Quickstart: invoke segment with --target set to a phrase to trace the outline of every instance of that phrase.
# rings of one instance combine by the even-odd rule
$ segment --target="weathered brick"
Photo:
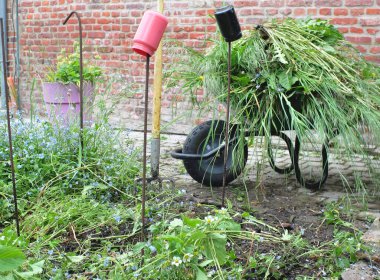
[[[342,6],[342,0],[315,0],[315,5],[318,6],[326,6],[337,7]]]
[[[241,7],[254,6],[258,6],[259,0],[235,0],[234,2],[234,6],[237,8]]]
[[[380,18],[372,19],[372,18],[370,19],[361,19],[360,21],[361,25],[366,26],[375,26],[380,25]]]
[[[350,36],[346,36],[345,38],[349,41],[353,43],[360,44],[370,44],[372,41],[371,37],[364,37],[354,36],[356,37]]]
[[[302,8],[295,8],[293,12],[294,15],[297,16],[302,16],[306,15],[306,9]]]
[[[91,38],[105,38],[105,34],[106,33],[102,32],[96,31],[98,32],[88,32],[88,37]]]
[[[366,10],[366,14],[369,15],[380,15],[380,8],[369,8]]]
[[[308,8],[307,11],[307,15],[312,16],[316,16],[318,13],[318,9],[314,8]]]
[[[280,7],[284,5],[284,0],[261,0],[260,2],[260,6],[263,7]]]
[[[368,34],[375,35],[380,31],[378,28],[367,28],[366,30]]]
[[[33,0],[29,1],[21,1],[20,5],[23,7],[29,7],[33,6]]]
[[[270,16],[273,16],[278,14],[278,9],[272,8],[268,9],[266,9],[266,14]]]
[[[288,8],[284,8],[286,9],[280,9],[280,13],[283,15],[288,16],[292,13],[292,9]]]
[[[351,15],[354,16],[359,16],[364,15],[365,11],[363,8],[354,8],[349,11],[351,11]]]
[[[364,30],[362,28],[352,27],[350,29],[351,34],[352,33],[356,33],[361,34],[359,33],[364,33]]]
[[[287,0],[287,6],[292,7],[303,7],[312,6],[313,2],[312,0]]]
[[[368,6],[373,5],[374,0],[346,0],[345,2],[346,6],[350,7],[355,6]]]
[[[348,9],[346,8],[335,8],[334,11],[334,15],[337,16],[347,16],[348,14]]]
[[[365,59],[372,62],[379,64],[380,64],[380,56],[365,56]]]
[[[323,8],[319,9],[319,14],[322,15],[331,15],[332,11],[332,9],[330,8]]]
[[[370,48],[370,53],[375,54],[380,54],[380,47],[379,46],[375,46]]]
[[[241,16],[245,16],[252,15],[252,9],[248,8],[242,8],[244,9],[240,9],[238,12],[238,15]]]
[[[39,12],[44,13],[50,13],[52,9],[50,8],[52,7],[42,7],[38,8]]]
[[[353,25],[358,23],[358,19],[356,18],[335,18],[331,20],[331,24],[344,25]]]
[[[252,9],[252,15],[264,15],[264,10],[262,9]]]
[[[367,48],[364,47],[364,46],[356,46],[356,50],[357,49],[360,51],[358,52],[365,53],[367,52]]]

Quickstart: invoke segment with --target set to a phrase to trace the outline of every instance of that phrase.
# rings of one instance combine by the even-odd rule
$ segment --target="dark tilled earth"
[[[332,154],[329,157],[329,175],[325,185],[319,191],[312,191],[300,186],[295,178],[294,171],[287,175],[278,174],[272,170],[267,161],[260,164],[261,154],[250,148],[248,162],[243,175],[229,185],[226,190],[226,198],[233,203],[235,209],[239,212],[250,211],[255,217],[280,230],[287,230],[291,233],[303,233],[303,238],[307,240],[311,245],[318,246],[333,239],[334,228],[339,228],[346,231],[353,231],[352,229],[327,223],[324,219],[324,212],[328,203],[333,202],[339,203],[340,218],[353,224],[355,228],[363,232],[367,231],[373,221],[364,219],[357,219],[358,213],[364,210],[376,213],[380,213],[379,185],[371,178],[363,160],[359,157],[348,160]],[[186,172],[181,161],[170,158],[170,152],[176,147],[180,147],[184,140],[185,136],[170,136],[161,143],[161,177],[175,180],[175,188],[186,190],[187,199],[194,201],[201,205],[210,204],[221,208],[222,188],[210,188],[194,181]],[[316,254],[312,257],[302,259],[304,263],[296,263],[287,267],[280,267],[281,272],[289,279],[294,279],[299,275],[308,275],[320,278],[324,276],[324,268],[315,266],[318,259],[324,256],[320,254]],[[301,160],[301,166],[305,174],[320,174],[321,164],[318,154],[311,152]],[[379,256],[359,253],[358,259],[370,264],[369,259],[371,259],[375,275],[379,275],[380,267]],[[261,243],[256,249],[257,253],[263,254],[273,251],[283,252],[284,248],[276,244]],[[276,163],[283,167],[289,165],[290,160],[287,151],[280,147],[276,153]],[[366,195],[363,201],[363,188],[357,187],[352,187],[359,178],[366,188]],[[240,251],[243,257],[252,251],[249,245],[243,245]],[[287,252],[284,257],[291,258],[295,252]],[[208,207],[196,211],[197,213],[208,212]],[[375,168],[379,167],[379,161],[375,162]],[[250,230],[261,231],[259,227]],[[375,160],[378,155],[374,155]]]

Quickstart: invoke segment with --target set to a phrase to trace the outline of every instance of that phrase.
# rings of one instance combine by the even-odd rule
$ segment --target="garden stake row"
[[[6,82],[5,85],[3,94],[5,94],[6,100],[7,121],[9,148],[10,163],[12,178],[13,193],[14,205],[14,218],[16,223],[16,227],[17,235],[20,236],[19,218],[18,211],[17,194],[15,176],[14,163],[13,156],[13,152],[12,137],[10,120],[9,97],[8,86]],[[2,55],[3,70],[4,81],[7,81],[7,69],[5,53],[4,31],[3,26],[3,18],[0,18],[1,39],[2,49],[3,50]]]
[[[67,25],[66,24],[71,17],[71,16],[75,14],[78,20],[79,28],[79,37],[80,57],[80,67],[79,71],[80,79],[80,131],[79,135],[80,141],[80,146],[81,150],[80,152],[82,156],[83,154],[84,145],[83,138],[83,109],[83,80],[83,58],[82,51],[83,47],[82,42],[82,28],[80,15],[75,11],[72,11],[67,17],[63,23],[63,25]]]
[[[145,213],[146,190],[147,180],[146,176],[147,154],[147,125],[149,82],[149,60],[156,50],[160,42],[169,20],[160,13],[150,11],[146,11],[144,15],[133,39],[133,50],[139,54],[146,57],[145,91],[144,123],[143,159],[142,189],[142,207],[141,211],[142,227],[142,240],[145,240],[145,226],[146,228]],[[145,254],[142,249],[142,254]]]
[[[242,36],[241,29],[233,6],[227,6],[216,10],[215,15],[216,20],[222,35],[228,44],[228,87],[226,108],[225,135],[225,148],[224,153],[223,172],[222,207],[226,206],[225,205],[225,192],[226,184],[227,168],[227,164],[229,149],[229,138],[230,104],[231,78],[231,42],[240,39]]]

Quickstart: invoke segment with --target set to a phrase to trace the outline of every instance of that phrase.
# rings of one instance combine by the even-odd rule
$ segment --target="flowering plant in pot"
[[[43,92],[44,100],[47,106],[47,112],[50,117],[58,117],[67,120],[68,116],[79,113],[80,93],[79,85],[80,87],[80,51],[78,42],[74,42],[74,50],[72,53],[68,53],[63,48],[57,58],[57,63],[55,67],[50,68],[43,83]],[[102,75],[102,71],[100,67],[94,65],[90,65],[88,61],[84,61],[83,70],[83,96],[85,104],[89,105],[93,102],[94,82]],[[85,119],[89,120],[89,116],[85,115]]]

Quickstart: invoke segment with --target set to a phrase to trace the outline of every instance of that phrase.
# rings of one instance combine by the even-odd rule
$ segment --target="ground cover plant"
[[[254,208],[245,209],[238,205],[229,203],[226,209],[219,206],[201,204],[192,201],[192,195],[181,189],[176,190],[169,186],[152,186],[148,189],[147,208],[148,228],[146,232],[147,240],[141,240],[140,199],[140,189],[120,187],[120,192],[104,198],[101,194],[105,187],[93,188],[91,193],[80,181],[73,191],[65,192],[68,188],[59,183],[52,185],[34,198],[28,198],[30,205],[22,209],[21,230],[21,237],[17,237],[9,218],[0,234],[0,246],[18,247],[25,253],[26,260],[20,255],[17,269],[0,274],[8,279],[285,279],[313,279],[338,277],[343,269],[364,256],[368,256],[371,252],[360,240],[361,232],[350,220],[350,215],[338,204],[330,204],[325,207],[311,204],[312,210],[317,212],[319,222],[311,229],[304,224],[297,229],[285,228],[272,220],[268,220],[269,214],[260,215]],[[316,240],[312,232],[320,230],[324,238]],[[309,216],[304,209],[300,209],[303,215]],[[277,219],[283,219],[280,214]]]
[[[361,230],[353,226],[340,205],[315,206],[323,232],[327,232],[328,237],[317,241],[309,235],[312,231],[304,225],[297,230],[285,228],[259,214],[254,207],[245,207],[238,203],[229,202],[226,208],[194,201],[193,196],[182,189],[173,189],[171,185],[154,185],[148,187],[146,214],[148,227],[145,241],[141,236],[141,194],[139,186],[133,184],[140,171],[139,155],[138,150],[128,138],[118,138],[118,131],[108,125],[106,120],[84,130],[85,150],[83,156],[79,152],[77,123],[64,127],[36,119],[28,122],[20,118],[13,123],[21,224],[21,236],[17,237],[12,219],[13,212],[10,177],[6,143],[1,144],[2,166],[0,254],[0,276],[5,279],[284,279],[315,279],[321,276],[336,277],[351,263],[370,253],[360,240]],[[0,128],[5,139],[6,129],[4,121]]]

